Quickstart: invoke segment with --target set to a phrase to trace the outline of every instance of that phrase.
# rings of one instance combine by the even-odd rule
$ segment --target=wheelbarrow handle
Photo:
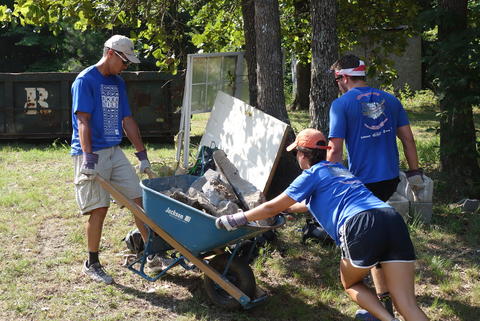
[[[201,259],[192,254],[189,250],[177,241],[164,230],[158,226],[155,222],[148,217],[143,209],[132,200],[128,198],[119,191],[108,181],[104,179],[100,174],[95,175],[95,179],[118,203],[123,205],[129,209],[133,213],[135,217],[139,219],[146,224],[156,233],[174,248],[178,251],[216,283],[220,285],[224,290],[238,301],[245,304],[251,300],[243,292],[219,273],[213,268]],[[248,300],[244,302],[241,300]]]

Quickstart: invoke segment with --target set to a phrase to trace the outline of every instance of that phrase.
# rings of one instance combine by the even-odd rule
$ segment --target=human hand
[[[418,201],[420,197],[420,194],[422,190],[425,186],[423,175],[423,171],[422,169],[418,169],[416,170],[412,170],[405,172],[407,179],[413,194],[413,198],[414,202]]]
[[[423,170],[421,169],[417,169],[415,170],[410,170],[405,172],[407,179],[410,185],[412,185],[412,188],[422,188],[424,185]]]
[[[145,173],[145,172],[147,168],[151,168],[151,165],[148,159],[147,153],[146,150],[145,150],[135,153],[135,155],[138,159],[140,162],[139,168],[138,170],[140,174]]]
[[[98,158],[99,158],[98,154],[92,153],[83,153],[83,160],[80,172],[81,173],[88,176],[93,176],[98,172],[95,168],[95,166],[98,162]]]
[[[219,217],[215,220],[215,224],[217,229],[226,229],[227,231],[231,231],[236,229],[240,226],[247,225],[248,221],[243,211],[234,214],[228,215],[224,215]]]

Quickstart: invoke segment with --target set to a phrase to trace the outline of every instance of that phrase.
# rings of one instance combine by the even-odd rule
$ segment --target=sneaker
[[[359,309],[358,311],[357,309],[355,316],[355,320],[368,321],[381,321],[375,317],[368,312],[368,311],[363,309]]]
[[[104,268],[102,266],[99,262],[97,262],[87,267],[88,260],[87,259],[84,263],[83,268],[83,273],[89,276],[95,281],[98,282],[102,282],[108,284],[112,284],[113,282],[113,278],[105,272]]]
[[[151,272],[156,273],[157,273],[165,269],[176,261],[176,259],[163,257],[157,254],[156,255],[150,256],[147,257],[147,266],[150,270]]]

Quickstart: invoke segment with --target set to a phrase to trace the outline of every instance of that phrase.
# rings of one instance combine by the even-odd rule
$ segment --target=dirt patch
[[[45,220],[42,225],[37,234],[38,254],[39,259],[50,257],[54,255],[60,251],[65,248],[65,240],[67,233],[64,223],[62,219],[57,217],[53,217]]]

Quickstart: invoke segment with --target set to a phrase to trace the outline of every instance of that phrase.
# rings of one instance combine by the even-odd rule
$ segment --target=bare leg
[[[406,321],[426,321],[428,319],[424,312],[418,307],[414,291],[414,271],[415,267],[413,262],[392,262],[388,263],[382,263],[386,282],[391,294],[393,301],[398,312],[404,317]]]
[[[375,286],[376,292],[378,294],[388,292],[388,290],[385,279],[384,277],[382,268],[379,268],[375,266],[371,270],[372,279]]]
[[[135,223],[140,232],[141,235],[144,242],[145,243],[147,242],[148,236],[148,232],[143,222],[135,216],[134,217]],[[139,198],[134,199],[134,202],[138,205],[143,208],[142,198],[141,197]]]
[[[345,290],[352,299],[354,301],[377,318],[383,321],[391,321],[393,317],[384,307],[380,302],[375,294],[363,283],[363,279],[368,273],[370,269],[362,268],[357,268],[352,265],[349,260],[343,258],[340,262],[340,270],[341,280]]]
[[[87,246],[89,252],[98,252],[99,250],[100,241],[103,228],[103,224],[109,207],[103,207],[95,209],[90,213],[89,218],[85,225],[87,238]]]
[[[384,301],[381,301],[387,310],[387,311],[393,315],[393,308],[392,303],[390,299],[388,288],[385,280],[384,273],[382,268],[378,266],[374,266],[371,270],[372,279],[375,286],[376,293],[379,298],[382,294],[387,294],[387,296],[388,300]]]

